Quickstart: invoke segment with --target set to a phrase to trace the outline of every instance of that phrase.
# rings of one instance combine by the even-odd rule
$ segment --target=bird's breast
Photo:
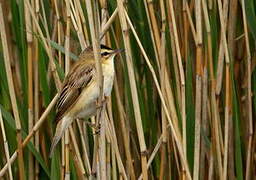
[[[111,94],[112,89],[113,85],[114,77],[114,65],[112,61],[111,63],[105,64],[103,66],[103,71],[104,83],[103,87],[104,95],[106,96],[110,96]]]
[[[96,102],[100,94],[98,86],[98,84],[96,81],[89,87],[91,88],[87,88],[85,93],[83,93],[84,105],[80,113],[79,114],[80,117],[85,117],[85,116],[89,117],[95,114],[97,110],[96,106]],[[114,69],[110,67],[112,66],[107,65],[109,66],[103,66],[103,78],[104,82],[103,87],[104,96],[110,96],[112,91],[114,76]]]
[[[79,99],[74,108],[72,108],[73,112],[72,111],[73,116],[80,118],[85,117],[89,117],[95,114],[97,110],[96,106],[96,102],[99,96],[99,89],[97,83],[95,79],[87,88],[86,87],[83,91]],[[109,63],[107,64],[103,64],[103,66],[102,66],[104,82],[103,87],[104,96],[110,96],[112,90],[114,78],[114,67],[113,63]]]

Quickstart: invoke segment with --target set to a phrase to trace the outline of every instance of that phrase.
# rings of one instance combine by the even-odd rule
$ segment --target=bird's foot
[[[100,133],[100,130],[101,126],[99,123],[98,125],[95,123],[90,122],[86,121],[86,124],[93,129],[94,129],[95,133],[94,131],[93,135],[96,135]]]
[[[96,129],[96,124],[88,121],[85,121],[86,124],[90,127],[94,129],[95,127]]]
[[[100,134],[101,124],[99,123],[95,128],[94,136],[95,135],[96,135]]]
[[[97,99],[95,103],[96,103],[96,109],[102,108],[107,102],[109,97],[105,96],[104,97],[100,104],[99,99]]]

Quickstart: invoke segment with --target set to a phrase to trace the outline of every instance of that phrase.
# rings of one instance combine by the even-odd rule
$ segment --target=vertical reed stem
[[[12,172],[10,159],[9,152],[8,142],[6,136],[4,124],[1,110],[0,108],[0,122],[1,130],[3,138],[4,144],[4,149],[7,162],[8,167],[9,179],[12,180],[13,180],[13,176]]]
[[[8,46],[5,29],[5,25],[3,17],[4,17],[2,8],[2,4],[0,2],[0,25],[1,23],[0,30],[2,43],[5,66],[6,73],[8,78],[7,79],[8,83],[9,91],[10,96],[12,105],[12,110],[14,115],[16,128],[16,135],[18,150],[18,159],[19,175],[19,179],[22,180],[25,178],[24,160],[23,156],[22,141],[21,128],[21,124],[18,109],[15,92],[14,88],[12,72],[10,62],[11,60],[9,55]]]
[[[137,132],[139,140],[141,160],[142,171],[143,175],[143,179],[146,180],[148,179],[147,164],[147,151],[146,146],[141,117],[140,107],[139,104],[137,88],[135,80],[135,76],[131,57],[132,57],[131,52],[131,48],[128,27],[125,16],[125,9],[123,5],[123,1],[121,0],[117,0],[118,11],[121,24],[121,26],[123,33],[124,44],[126,52],[126,59],[129,77],[129,82],[131,87],[132,95],[132,99],[135,117]]]

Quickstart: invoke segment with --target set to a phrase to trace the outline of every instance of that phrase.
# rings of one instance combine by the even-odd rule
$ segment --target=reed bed
[[[0,31],[1,35],[0,60],[0,179],[67,179],[162,179],[223,179],[256,179],[256,135],[255,131],[256,105],[256,50],[256,3],[252,0],[156,0],[135,0],[131,1],[113,0],[22,0],[0,0]],[[49,158],[49,151],[55,127],[55,106],[62,81],[82,50],[92,45],[97,65],[98,82],[102,93],[102,70],[99,61],[100,43],[113,48],[122,48],[126,50],[115,61],[116,74],[112,95],[107,104],[98,110],[97,115],[85,121],[76,119],[66,132],[52,158]],[[99,133],[88,125],[89,122],[100,126]],[[101,93],[99,104],[104,99]]]

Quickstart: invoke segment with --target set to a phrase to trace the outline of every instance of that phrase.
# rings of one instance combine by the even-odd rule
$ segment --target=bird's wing
[[[64,114],[75,104],[79,97],[83,89],[90,84],[95,77],[95,64],[93,63],[89,64],[83,63],[78,63],[72,68],[70,72],[67,76],[64,81],[62,90],[61,90],[59,98],[56,106],[57,110],[56,121],[57,121],[61,120]]]

